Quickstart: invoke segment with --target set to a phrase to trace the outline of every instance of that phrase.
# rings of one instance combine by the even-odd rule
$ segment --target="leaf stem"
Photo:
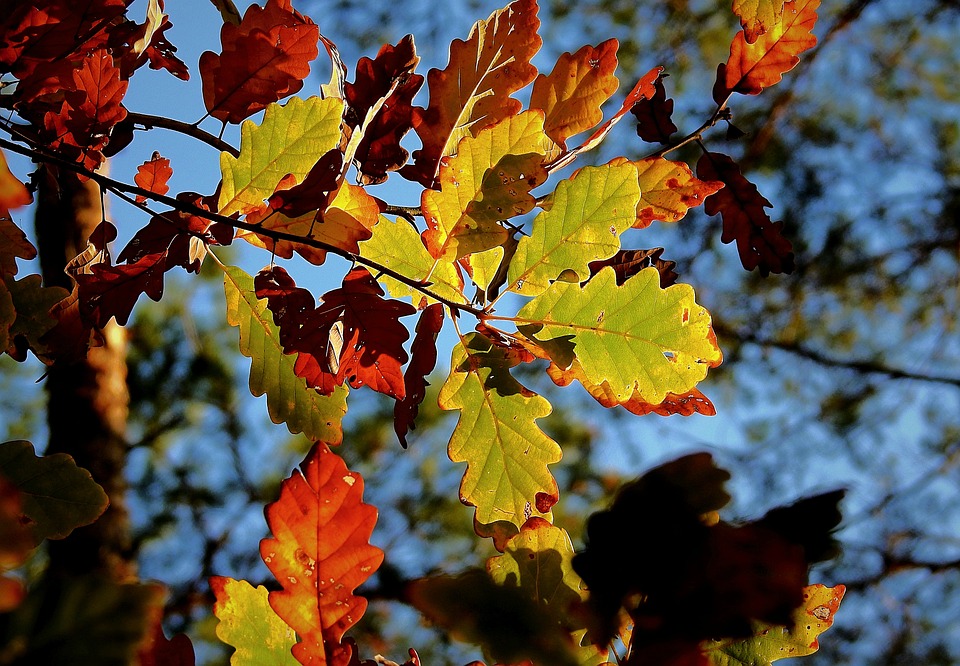
[[[657,157],[662,157],[669,153],[693,142],[699,142],[705,132],[713,127],[722,120],[729,120],[731,116],[731,112],[727,106],[727,99],[717,107],[717,108],[707,121],[706,121],[698,128],[675,143],[664,147],[647,155],[646,158]]]

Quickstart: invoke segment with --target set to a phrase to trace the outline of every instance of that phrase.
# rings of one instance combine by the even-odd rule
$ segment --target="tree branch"
[[[748,331],[734,329],[714,319],[713,327],[717,334],[734,339],[741,343],[755,344],[762,347],[778,349],[812,361],[822,366],[849,369],[864,374],[880,374],[892,379],[903,379],[946,384],[960,388],[960,378],[919,373],[888,366],[877,361],[848,359],[833,357],[808,347],[798,342],[777,340],[763,337]]]
[[[469,305],[450,300],[428,289],[429,284],[417,281],[382,264],[336,246],[314,238],[303,237],[263,227],[219,214],[180,200],[137,187],[88,170],[78,164],[57,156],[48,155],[0,138],[0,146],[14,152],[38,161],[56,165],[82,175],[95,181],[107,190],[142,196],[164,204],[178,211],[247,231],[278,241],[287,241],[323,250],[364,266],[378,273],[387,275],[454,310],[467,312],[480,319],[487,316],[485,312]]]
[[[221,139],[192,124],[159,116],[132,112],[128,112],[126,120],[136,125],[141,125],[143,130],[149,130],[155,128],[163,128],[189,136],[207,144],[222,152],[226,152],[235,157],[239,156],[239,150]]]

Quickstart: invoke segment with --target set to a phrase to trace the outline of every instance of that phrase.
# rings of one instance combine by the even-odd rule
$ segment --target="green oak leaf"
[[[290,651],[297,641],[296,633],[273,610],[268,601],[268,590],[262,585],[255,588],[246,581],[223,577],[215,576],[210,578],[210,586],[217,600],[213,610],[219,622],[216,628],[216,635],[223,642],[234,647],[235,651],[230,660],[231,666],[295,666],[299,664]]]
[[[819,649],[818,636],[831,627],[846,589],[842,584],[831,588],[816,584],[804,588],[804,604],[793,613],[794,627],[788,627],[756,623],[756,634],[746,639],[730,639],[706,641],[701,646],[713,666],[769,666],[775,660],[811,655]]]
[[[530,235],[520,240],[507,275],[508,289],[524,295],[534,296],[546,290],[550,284],[565,272],[575,273],[579,282],[590,276],[589,263],[613,256],[620,248],[620,235],[634,224],[640,193],[637,167],[631,163],[624,164],[582,168],[570,179],[559,183],[554,193],[544,205],[545,210],[534,219]]]
[[[662,402],[668,393],[684,394],[705,377],[709,367],[716,366],[722,357],[713,334],[709,312],[696,302],[692,286],[677,283],[663,290],[659,286],[659,272],[651,266],[617,286],[615,270],[606,266],[583,287],[576,283],[555,282],[542,294],[523,307],[515,319],[522,330],[531,331],[523,325],[543,325],[531,340],[544,342],[542,346],[549,355],[557,338],[567,337],[575,345],[574,354],[588,380],[593,384],[607,382],[619,401],[623,402],[637,392],[644,401],[654,404]],[[559,365],[566,359],[552,359]]]
[[[0,444],[0,475],[13,484],[21,493],[23,514],[29,520],[34,539],[38,543],[44,539],[63,539],[75,529],[94,522],[108,506],[109,502],[107,495],[86,470],[77,466],[73,458],[63,452],[37,458],[32,443],[20,439]]]
[[[48,347],[40,342],[41,337],[56,325],[57,320],[49,314],[52,307],[70,295],[68,291],[60,286],[41,287],[41,275],[32,274],[16,281],[11,278],[6,281],[16,312],[16,319],[9,331],[11,344],[15,336],[21,336],[28,347],[41,354],[49,351]]]
[[[536,420],[550,414],[552,409],[547,400],[523,387],[510,374],[509,369],[518,362],[481,334],[471,333],[453,351],[450,375],[438,394],[440,407],[446,410],[460,409],[461,415],[448,447],[449,458],[455,463],[466,462],[467,468],[460,487],[461,501],[476,507],[476,520],[484,524],[507,520],[518,526],[534,515],[550,519],[550,508],[558,498],[557,485],[547,466],[561,460],[561,448],[536,425]]]
[[[361,257],[374,261],[416,281],[422,281],[429,275],[429,290],[454,302],[467,304],[468,300],[463,293],[463,282],[454,263],[443,261],[437,262],[424,247],[419,235],[412,225],[400,218],[393,220],[381,215],[379,221],[373,228],[371,238],[359,244]],[[415,304],[421,299],[422,293],[388,275],[380,274],[378,279],[396,299],[410,296]],[[427,304],[435,301],[427,297]]]
[[[518,587],[529,598],[538,603],[544,614],[571,631],[574,644],[579,645],[586,634],[586,627],[574,625],[575,617],[570,611],[572,605],[577,603],[584,597],[581,591],[582,581],[572,567],[574,549],[569,536],[565,530],[535,516],[525,523],[518,534],[512,537],[506,544],[502,555],[487,560],[486,569],[496,583]],[[605,663],[608,650],[601,650],[591,644],[578,649],[578,662],[583,666]]]
[[[249,383],[251,393],[256,397],[266,394],[269,415],[274,423],[285,423],[292,434],[302,433],[311,440],[339,445],[343,437],[342,420],[347,410],[346,401],[348,390],[345,386],[337,387],[332,395],[325,396],[307,386],[305,380],[294,373],[296,355],[285,355],[279,339],[279,330],[267,308],[267,299],[257,300],[255,292],[253,278],[239,268],[223,266],[228,324],[240,328],[240,352],[252,359]]]
[[[293,97],[284,106],[274,103],[269,105],[259,126],[250,120],[244,121],[241,127],[241,146],[238,158],[222,152],[220,158],[222,181],[218,205],[220,214],[227,215],[238,212],[244,214],[261,207],[265,199],[271,195],[282,178],[291,173],[299,184],[313,166],[324,154],[338,145],[340,138],[340,124],[343,108],[343,100]]]
[[[529,191],[546,180],[546,171],[543,166],[545,138],[543,130],[543,112],[529,111],[506,119],[460,141],[456,155],[443,158],[438,175],[440,190],[425,189],[421,197],[421,206],[428,229],[423,233],[424,242],[433,257],[449,261],[498,246],[507,239],[507,230],[498,222],[534,209],[535,199]]]

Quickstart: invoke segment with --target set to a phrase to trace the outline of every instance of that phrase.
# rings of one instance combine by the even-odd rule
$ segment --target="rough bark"
[[[49,542],[50,572],[68,575],[97,572],[119,581],[129,580],[135,575],[128,514],[125,502],[126,483],[124,477],[126,451],[125,432],[129,400],[126,382],[125,331],[112,323],[102,333],[106,344],[91,349],[85,361],[71,364],[55,364],[49,368],[45,382],[48,399],[49,453],[63,452],[72,455],[79,466],[87,469],[108,494],[111,505],[95,523],[75,531],[67,540]],[[72,173],[48,173],[41,180],[35,219],[42,273],[46,284],[72,288],[72,279],[63,272],[67,261],[84,249],[89,235],[102,219],[101,197],[98,187],[93,181],[80,182]]]

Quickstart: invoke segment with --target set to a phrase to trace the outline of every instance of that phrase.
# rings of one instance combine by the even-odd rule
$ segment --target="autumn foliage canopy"
[[[447,326],[456,337],[438,404],[459,417],[447,453],[463,470],[459,500],[472,509],[478,538],[491,538],[500,554],[479,568],[414,581],[405,592],[407,601],[455,637],[481,645],[492,664],[762,664],[815,651],[818,635],[830,626],[845,588],[809,584],[808,567],[833,556],[839,491],[808,498],[740,525],[722,521],[727,474],[706,454],[690,455],[660,467],[627,485],[585,524],[585,547],[576,553],[566,532],[552,523],[552,508],[561,498],[551,468],[563,449],[538,423],[552,412],[549,401],[523,385],[512,370],[533,363],[561,387],[577,383],[601,405],[638,414],[713,414],[713,404],[697,387],[723,359],[710,317],[663,248],[622,246],[627,230],[681,223],[689,209],[703,205],[717,220],[722,242],[735,244],[744,268],[765,275],[792,271],[792,248],[764,198],[732,158],[706,148],[708,130],[731,119],[731,103],[775,85],[813,45],[819,0],[732,2],[740,26],[712,89],[713,113],[688,135],[673,123],[664,62],[624,87],[617,77],[617,40],[562,54],[551,71],[538,71],[531,60],[541,47],[537,0],[514,0],[450,44],[448,65],[422,74],[412,35],[349,68],[315,22],[284,0],[250,6],[241,16],[229,1],[215,1],[223,17],[219,52],[204,52],[197,68],[211,132],[127,109],[127,83],[145,64],[185,80],[192,74],[164,35],[172,23],[161,0],[44,0],[7,3],[0,12],[3,151],[27,156],[42,167],[33,179],[76,173],[143,212],[143,228],[120,230],[105,218],[67,268],[74,290],[42,286],[38,275],[17,276],[17,262],[37,253],[16,219],[35,185],[0,161],[0,348],[21,361],[29,351],[50,365],[82,357],[111,318],[125,325],[141,295],[160,300],[168,271],[198,272],[209,261],[223,270],[226,321],[239,331],[239,350],[251,360],[249,390],[265,397],[271,419],[317,443],[264,513],[272,536],[260,542],[260,555],[279,585],[274,591],[222,576],[211,579],[218,637],[235,649],[231,663],[373,664],[347,635],[368,605],[359,590],[386,556],[370,542],[378,511],[363,502],[364,481],[336,455],[350,392],[369,389],[393,401],[397,439],[405,449],[438,359],[437,336]],[[0,446],[1,567],[14,570],[43,539],[58,539],[99,516],[107,501],[92,478],[65,456],[37,457],[27,441]],[[215,192],[169,192],[168,180],[178,165],[158,152],[131,174],[96,174],[100,164],[154,125],[178,129],[219,149],[220,183]],[[184,637],[169,642],[158,628],[159,587],[131,584],[117,591],[147,617],[118,663],[193,663],[192,648]],[[648,144],[648,157],[592,164],[591,152],[625,119],[636,125],[637,145]],[[333,253],[353,263],[340,286],[319,295],[296,283]],[[239,241],[261,248],[266,267],[254,276],[217,258],[218,248]],[[0,580],[0,607],[10,614],[33,612],[28,591],[10,575]],[[398,206],[374,194],[389,177],[418,184],[418,205]],[[305,90],[304,80],[319,59],[333,74],[318,90]],[[19,658],[29,660],[48,648],[28,635],[17,635]],[[699,144],[701,157],[692,166],[666,157],[687,144]],[[241,124],[238,148],[215,136],[220,124]],[[110,243],[129,238],[115,256]]]

